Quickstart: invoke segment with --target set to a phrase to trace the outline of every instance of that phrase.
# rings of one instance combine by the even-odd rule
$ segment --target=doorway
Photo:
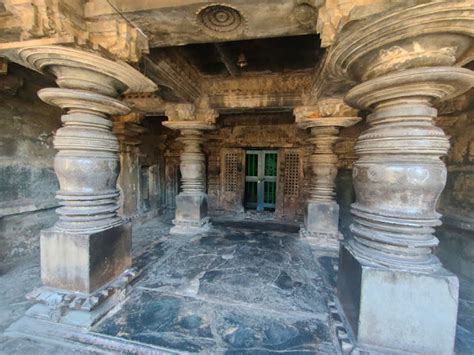
[[[262,211],[266,210],[270,211],[274,211],[276,206],[277,162],[277,151],[269,150],[247,150],[246,154],[245,171],[245,195],[244,204],[246,209],[255,209],[258,211]]]

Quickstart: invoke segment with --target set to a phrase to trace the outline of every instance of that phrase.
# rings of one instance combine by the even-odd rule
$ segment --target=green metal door
[[[248,150],[246,154],[246,168],[245,191],[245,207],[251,209],[256,209],[257,211],[270,210],[274,210],[276,202],[277,159],[277,151],[261,150]]]

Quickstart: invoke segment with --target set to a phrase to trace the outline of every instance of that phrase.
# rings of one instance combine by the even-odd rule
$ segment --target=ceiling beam
[[[170,89],[177,97],[186,102],[195,102],[201,95],[200,83],[201,79],[199,74],[195,68],[185,60],[185,58],[174,48],[169,50],[160,50],[149,56],[144,56],[143,61],[143,66],[144,74],[160,86],[164,86]]]
[[[214,43],[214,45],[220,58],[220,59],[225,66],[230,76],[239,76],[240,74],[240,70],[237,66],[235,62],[235,60],[233,60],[228,52],[222,43]]]

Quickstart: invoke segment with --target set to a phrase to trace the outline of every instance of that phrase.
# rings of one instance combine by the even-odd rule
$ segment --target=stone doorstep
[[[110,353],[151,354],[178,354],[177,352],[156,346],[131,341],[118,337],[103,335],[99,333],[91,332],[83,327],[65,324],[61,324],[41,319],[24,316],[15,322],[6,329],[4,335],[12,338],[29,339],[57,345],[59,344],[76,351],[87,352],[93,351]]]
[[[29,300],[36,302],[26,313],[25,318],[35,318],[57,323],[73,325],[88,329],[96,323],[112,309],[116,305],[124,300],[130,291],[130,286],[137,278],[141,272],[135,268],[126,269],[118,278],[91,294],[87,294],[52,288],[43,286],[33,291],[26,296]]]

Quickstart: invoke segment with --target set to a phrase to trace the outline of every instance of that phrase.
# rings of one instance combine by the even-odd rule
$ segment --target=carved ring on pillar
[[[355,147],[356,152],[360,158],[354,166],[354,182],[358,200],[352,207],[354,223],[351,227],[354,237],[349,243],[360,256],[387,266],[398,268],[432,268],[438,265],[438,260],[430,250],[439,243],[432,228],[441,224],[440,216],[435,210],[437,200],[445,185],[446,179],[446,169],[440,157],[446,155],[449,148],[449,142],[442,129],[435,126],[433,120],[438,113],[432,106],[436,101],[454,97],[468,90],[474,83],[474,73],[467,69],[451,67],[432,67],[428,68],[411,69],[386,75],[359,85],[350,91],[346,97],[347,102],[355,107],[375,111],[367,118],[371,127],[360,136]]]
[[[360,251],[365,247],[364,257],[379,264],[397,268],[429,269],[437,266],[438,262],[431,249],[439,243],[433,235],[433,227],[439,224],[439,216],[435,214],[436,202],[445,184],[446,171],[439,157],[447,153],[449,143],[442,130],[434,126],[432,119],[437,113],[432,106],[437,101],[451,98],[468,90],[472,84],[472,72],[466,69],[446,67],[464,60],[474,42],[474,7],[466,2],[449,3],[430,3],[385,15],[361,24],[359,30],[346,33],[330,53],[330,73],[337,79],[367,81],[352,89],[346,98],[346,102],[355,107],[374,110],[368,121],[373,127],[363,134],[356,145],[356,151],[360,157],[353,170],[357,199],[353,210],[355,221],[353,228],[356,236],[351,242]],[[423,179],[414,177],[422,170],[427,176]],[[373,163],[371,169],[366,168],[369,160]],[[384,178],[389,184],[379,185]],[[362,191],[363,184],[371,185]]]
[[[57,195],[62,207],[58,209],[59,219],[55,226],[57,230],[80,233],[89,233],[102,231],[121,224],[122,220],[117,214],[119,193],[116,183],[119,170],[118,153],[119,148],[117,139],[111,131],[112,123],[107,116],[126,114],[131,110],[115,97],[127,91],[149,91],[157,88],[151,81],[123,62],[113,62],[94,54],[70,48],[58,46],[39,46],[20,49],[18,54],[25,64],[44,73],[55,76],[59,88],[41,89],[38,94],[41,99],[47,103],[58,106],[68,111],[62,117],[63,127],[57,131],[54,144],[59,151],[55,158],[55,170],[61,187]]]

